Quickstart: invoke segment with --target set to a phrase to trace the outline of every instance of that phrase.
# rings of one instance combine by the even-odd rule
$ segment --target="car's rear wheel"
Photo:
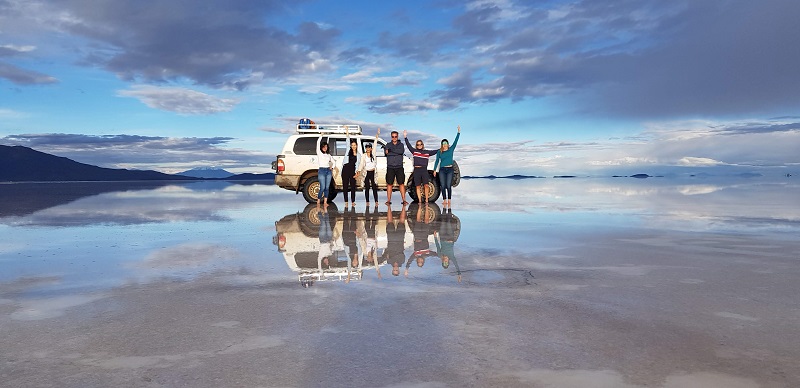
[[[429,171],[429,179],[430,183],[427,185],[428,197],[428,202],[435,202],[439,197],[441,192],[439,183],[438,178],[433,177],[432,173]],[[406,191],[413,201],[418,202],[422,202],[424,199],[426,193],[422,192],[423,198],[417,198],[416,187],[413,181],[413,175],[409,180],[406,186]]]
[[[452,187],[456,187],[459,185],[461,178],[460,168],[457,163],[458,162],[454,162],[453,165],[453,169],[454,175],[453,173]]]

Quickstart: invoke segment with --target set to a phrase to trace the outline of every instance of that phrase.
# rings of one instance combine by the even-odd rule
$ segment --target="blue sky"
[[[697,173],[701,172],[785,174],[800,171],[800,61],[796,40],[800,33],[800,2],[794,0],[592,1],[302,1],[0,0],[0,145],[21,145],[103,167],[150,169],[173,173],[196,167],[217,166],[233,172],[271,172],[269,166],[298,119],[306,116],[319,123],[359,123],[369,135],[377,129],[407,131],[433,145],[463,129],[456,157],[466,174],[592,175]]]

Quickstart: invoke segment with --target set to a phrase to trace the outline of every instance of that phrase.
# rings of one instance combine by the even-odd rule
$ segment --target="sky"
[[[300,118],[310,118],[317,123],[360,124],[366,134],[408,130],[411,140],[421,138],[432,149],[445,137],[452,142],[459,125],[463,131],[454,155],[465,175],[582,175],[752,173],[785,175],[800,173],[800,52],[798,48],[800,0],[609,0],[599,1],[427,0],[382,1],[176,0],[0,0],[0,145],[20,145],[102,167],[156,170],[173,173],[199,167],[219,167],[235,173],[272,173],[270,165]]]

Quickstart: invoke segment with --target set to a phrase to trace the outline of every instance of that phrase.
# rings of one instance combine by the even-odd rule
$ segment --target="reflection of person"
[[[317,204],[320,204],[320,200],[324,198],[324,204],[327,204],[329,193],[329,189],[332,177],[332,168],[334,164],[332,157],[329,152],[328,146],[327,142],[322,142],[322,136],[321,134],[317,141],[317,145],[318,175],[318,181],[320,186],[317,198]]]
[[[398,138],[400,134],[396,131],[391,131],[391,141],[384,146],[384,152],[387,158],[387,169],[386,173],[387,193],[387,205],[391,204],[392,193],[395,182],[398,183],[403,205],[407,205],[405,187],[405,176],[403,166],[404,147]]]
[[[405,275],[408,276],[408,270],[412,261],[416,261],[417,267],[424,267],[426,257],[437,256],[437,252],[431,251],[428,237],[431,233],[430,216],[432,211],[428,204],[417,204],[417,208],[415,220],[412,228],[412,232],[414,240],[414,251],[406,264]]]
[[[453,154],[458,142],[460,135],[460,126],[458,126],[458,132],[451,147],[447,139],[443,139],[441,142],[441,146],[436,155],[436,160],[434,166],[434,176],[437,176],[437,166],[440,168],[438,172],[438,177],[443,198],[443,205],[447,206],[450,205],[452,196],[452,184],[454,173],[453,162],[454,164]]]
[[[367,207],[370,203],[369,191],[372,189],[376,207],[378,203],[377,185],[375,181],[375,176],[377,164],[373,151],[372,144],[368,143],[365,146],[365,152],[359,165],[357,173],[364,176],[364,191]],[[380,134],[380,128],[378,128],[374,143],[376,144]]]
[[[336,221],[331,219],[327,211],[319,211],[319,242],[318,265],[317,271],[322,275],[323,267],[330,267],[330,263],[334,258],[334,243],[333,230],[332,226]],[[312,286],[314,282],[313,276],[301,277],[301,285],[306,288]]]
[[[343,194],[346,208],[348,205],[348,191],[350,194],[350,199],[353,205],[355,205],[356,186],[356,178],[358,174],[357,168],[359,165],[359,160],[362,156],[355,139],[350,140],[349,129],[345,125],[346,133],[346,140],[350,147],[343,159],[342,174]]]
[[[447,269],[452,261],[456,269],[458,282],[461,282],[462,276],[455,256],[454,245],[457,238],[457,230],[460,228],[458,219],[453,216],[451,210],[448,208],[443,211],[440,217],[438,232],[434,230],[434,238],[438,253],[442,261],[442,268]]]
[[[382,278],[379,269],[379,263],[377,255],[377,243],[375,226],[378,218],[377,212],[373,213],[368,206],[364,214],[364,221],[358,224],[357,235],[359,239],[361,250],[361,256],[363,257],[362,264],[366,266],[374,265],[379,279]]]
[[[422,201],[421,191],[424,191],[424,202],[429,202],[429,191],[427,186],[430,182],[427,169],[429,157],[439,152],[436,150],[425,150],[423,140],[417,140],[415,146],[417,147],[412,147],[407,137],[407,131],[404,131],[404,140],[406,145],[413,155],[413,162],[414,170],[412,174],[414,184],[416,188],[417,198],[418,201]]]
[[[345,245],[347,252],[347,258],[350,263],[348,267],[358,267],[358,251],[356,235],[357,229],[357,225],[355,211],[352,209],[345,209],[342,213],[343,218],[342,237],[343,244]]]
[[[387,211],[387,221],[386,225],[387,245],[381,256],[381,261],[385,260],[392,268],[392,275],[399,276],[401,266],[405,261],[404,245],[406,214],[406,208],[404,204],[401,209],[399,220],[395,220],[390,205]]]

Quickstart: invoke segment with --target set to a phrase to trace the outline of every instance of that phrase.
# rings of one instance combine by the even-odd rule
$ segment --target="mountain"
[[[111,169],[80,163],[64,157],[60,157],[38,151],[22,146],[8,146],[0,145],[0,181],[24,182],[59,181],[125,181],[148,180],[196,180],[197,178],[165,174],[160,172],[144,170]]]
[[[225,170],[211,167],[198,167],[189,170],[177,173],[179,175],[200,178],[228,178],[236,175]]]

